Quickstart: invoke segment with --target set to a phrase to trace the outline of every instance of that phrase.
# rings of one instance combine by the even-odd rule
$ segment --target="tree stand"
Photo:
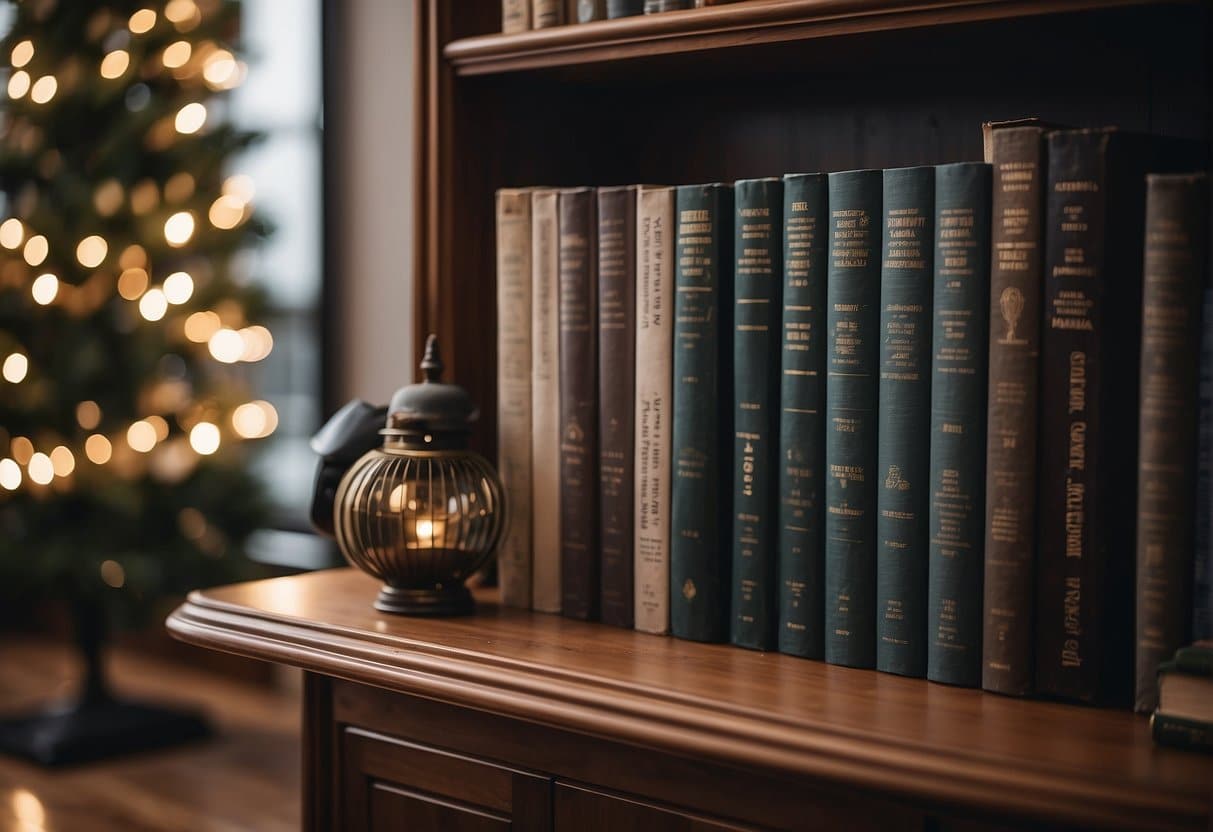
[[[212,731],[201,714],[115,698],[108,685],[101,653],[107,630],[104,612],[98,603],[82,601],[73,604],[77,644],[85,664],[85,675],[78,695],[69,701],[55,704],[39,712],[13,717],[0,718],[0,753],[25,758],[45,766],[69,765],[176,745],[208,736]]]

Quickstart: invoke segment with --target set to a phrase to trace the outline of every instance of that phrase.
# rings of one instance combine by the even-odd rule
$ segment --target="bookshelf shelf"
[[[375,613],[371,605],[378,585],[362,574],[345,568],[195,593],[168,621],[172,633],[190,643],[287,664],[337,680],[330,705],[360,729],[396,734],[410,722],[408,741],[435,741],[442,747],[654,799],[688,800],[679,790],[692,789],[700,811],[753,823],[802,825],[825,805],[837,813],[822,828],[864,828],[874,812],[885,828],[922,828],[926,815],[978,812],[1021,823],[1043,818],[1069,825],[1147,829],[1202,828],[1208,823],[1213,758],[1152,746],[1147,721],[1126,712],[1020,700],[785,656],[691,642],[499,607],[481,590],[477,616],[459,619],[409,619]],[[442,721],[433,702],[461,709],[456,729]],[[774,777],[777,797],[761,801],[768,789],[754,784]],[[960,828],[947,816],[938,828]],[[313,740],[331,725],[312,727]]]
[[[1151,5],[1156,0],[900,0],[751,0],[731,5],[557,27],[514,34],[491,34],[456,39],[444,45],[443,56],[459,75],[481,75],[622,61],[691,52],[700,53],[794,41],[803,41],[893,30],[993,21],[1114,7]]]

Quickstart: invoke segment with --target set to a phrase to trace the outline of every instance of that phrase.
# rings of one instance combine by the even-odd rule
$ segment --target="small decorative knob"
[[[425,375],[424,381],[432,383],[439,381],[444,368],[441,357],[439,344],[436,334],[431,333],[427,337],[424,356],[419,366]]]

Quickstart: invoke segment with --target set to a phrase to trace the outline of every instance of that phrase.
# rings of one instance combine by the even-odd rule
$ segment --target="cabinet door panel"
[[[406,792],[377,782],[370,789],[370,827],[373,832],[507,832],[512,828],[509,821],[471,808],[447,803],[425,796]]]
[[[722,832],[726,830],[741,830],[747,828],[722,821],[699,816],[673,808],[659,806],[620,796],[608,794],[564,783],[557,783],[555,787],[554,828],[557,832],[613,832],[626,829],[659,829],[674,832]]]

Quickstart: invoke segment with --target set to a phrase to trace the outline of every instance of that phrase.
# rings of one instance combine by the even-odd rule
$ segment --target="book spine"
[[[527,609],[531,606],[532,576],[531,552],[532,466],[531,309],[532,305],[531,230],[531,195],[528,191],[501,189],[496,196],[498,346],[498,470],[508,498],[511,521],[498,550],[498,569],[502,600],[505,605]]]
[[[514,33],[531,29],[531,12],[532,0],[502,0],[502,33]]]
[[[1043,255],[1044,131],[1038,126],[995,129],[990,138],[993,181],[991,204],[991,275],[986,470],[985,568],[983,598],[982,686],[989,691],[1022,696],[1031,692],[1033,676],[1033,618],[1036,487],[1037,402]]]
[[[792,174],[784,177],[783,294],[783,326],[781,360],[779,475],[780,514],[778,539],[779,651],[818,660],[823,656],[824,601],[824,525],[823,502],[825,451],[825,328],[828,186],[825,174]]]
[[[1205,254],[1207,246],[1207,184],[1204,174],[1185,175],[1154,175],[1147,177],[1143,283],[1137,508],[1136,653],[1136,711],[1147,712],[1157,706],[1157,667],[1182,645],[1187,630],[1194,523],[1197,391],[1197,366],[1200,338],[1200,301],[1205,278]]]
[[[635,457],[635,627],[640,630],[655,633],[668,633],[670,614],[671,501],[672,383],[675,193],[673,188],[643,188],[639,191],[635,233],[636,319],[636,389],[634,417],[636,434]]]
[[[599,558],[597,524],[597,318],[596,253],[597,231],[595,190],[581,187],[559,192],[559,266],[560,399],[560,481],[562,614],[581,619],[597,619],[599,596]]]
[[[958,163],[936,168],[933,359],[931,389],[928,638],[927,675],[930,680],[966,686],[980,685],[984,518],[986,390],[988,334],[987,324],[990,284],[990,230],[991,166],[984,163]]]
[[[1213,752],[1213,724],[1171,716],[1155,712],[1151,718],[1151,729],[1154,742],[1160,745],[1187,750]]]
[[[689,8],[689,0],[645,0],[644,5],[644,14],[651,14],[679,10]]]
[[[644,12],[644,5],[643,0],[607,0],[607,17],[611,19],[639,15]]]
[[[676,636],[702,641],[722,641],[728,637],[730,500],[731,490],[724,487],[731,469],[732,427],[731,350],[733,190],[728,184],[684,186],[677,189],[676,285],[673,364],[673,478],[671,520],[671,629]]]
[[[633,186],[598,190],[598,322],[600,555],[601,618],[604,623],[627,628],[633,627],[634,569],[634,495],[635,332],[636,190]]]
[[[929,455],[930,402],[935,170],[931,166],[885,170],[883,177],[880,318],[879,406],[876,474],[877,612],[876,668],[882,671],[921,678],[926,672],[926,616],[928,551]]]
[[[577,0],[577,21],[580,23],[586,23],[606,18],[606,9],[605,0]]]
[[[1134,557],[1138,371],[1145,164],[1124,135],[1112,130],[1068,130],[1049,133],[1046,202],[1045,300],[1042,333],[1039,496],[1038,501],[1036,691],[1047,695],[1084,700],[1122,701],[1131,697],[1133,656],[1132,565]]]
[[[1213,638],[1213,288],[1206,287],[1203,295],[1202,314],[1202,336],[1200,360],[1198,421],[1199,427],[1195,527],[1192,633],[1194,641]]]
[[[532,505],[532,607],[541,612],[559,612],[561,604],[560,512],[552,509],[558,505],[560,490],[560,374],[559,281],[558,193],[554,190],[542,189],[532,192]]]
[[[778,624],[776,601],[775,547],[777,536],[776,517],[770,512],[777,503],[780,321],[782,305],[782,256],[781,247],[783,188],[779,178],[736,181],[734,222],[733,431],[734,442],[732,473],[733,491],[731,640],[734,645],[763,650],[776,647]]]
[[[827,304],[828,347],[827,366],[825,600],[825,660],[830,663],[869,668],[875,666],[876,576],[875,519],[876,505],[875,482],[877,412],[880,268],[879,253],[879,227],[882,214],[882,171],[870,170],[829,174],[830,250],[828,263]]]
[[[537,29],[548,28],[565,24],[565,11],[564,0],[531,0],[531,19],[533,28]]]

